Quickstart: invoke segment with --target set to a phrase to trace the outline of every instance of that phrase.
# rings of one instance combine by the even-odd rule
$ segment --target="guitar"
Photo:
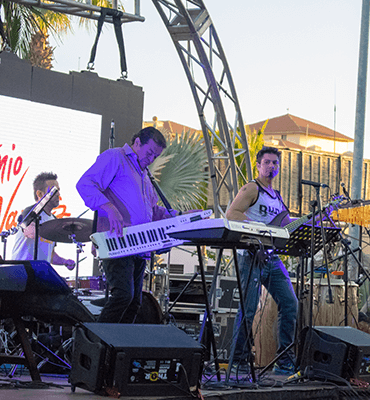
[[[313,217],[313,213],[311,211],[309,214],[305,215],[298,219],[293,221],[290,223],[284,226],[288,231],[290,233],[294,232],[295,230],[308,221]],[[288,213],[288,211],[284,211],[280,213],[267,225],[281,226],[281,223]],[[344,196],[341,196],[336,199],[330,202],[323,207],[322,211],[324,212],[328,209],[333,208],[337,205],[339,204],[346,199]],[[320,212],[316,211],[315,216]],[[330,210],[329,214],[333,211],[331,210]]]

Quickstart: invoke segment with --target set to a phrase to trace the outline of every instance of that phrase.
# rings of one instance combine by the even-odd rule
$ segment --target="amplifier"
[[[308,366],[312,366],[316,377],[316,375],[328,380],[340,382],[343,378],[349,380],[353,378],[370,382],[370,335],[366,333],[351,327],[325,326],[317,326],[311,329],[311,335],[308,328],[302,331],[301,344],[303,347],[301,355],[300,369],[303,370]]]
[[[204,348],[198,343],[179,329],[171,325],[112,324],[106,323],[86,323],[81,327],[77,327],[74,333],[74,345],[70,381],[72,388],[79,387],[97,393],[114,391],[123,396],[147,396],[149,392],[151,396],[184,396],[184,392],[189,395],[198,389],[203,366]]]
[[[199,275],[187,288],[178,300],[177,306],[188,306],[194,308],[195,305],[203,307],[205,305],[203,289],[202,281]],[[189,282],[194,275],[173,275],[171,274],[169,279],[170,301],[171,303],[179,296],[181,292]],[[206,281],[207,293],[211,286],[212,280],[212,276],[207,276]]]
[[[227,277],[218,275],[214,298],[213,311],[219,313],[236,313],[239,306],[239,292],[236,277]],[[181,309],[187,308],[195,313],[204,313],[205,309],[205,305],[202,282],[200,277],[197,277],[179,298],[173,310],[177,312],[181,312]],[[185,287],[192,277],[192,275],[186,277],[183,275],[170,275],[170,301],[173,302]],[[207,276],[206,279],[207,292],[210,290],[213,276]]]

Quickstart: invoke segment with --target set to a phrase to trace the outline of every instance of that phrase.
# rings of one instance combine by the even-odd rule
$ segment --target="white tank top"
[[[275,197],[274,197],[266,191],[263,188],[256,180],[252,180],[258,185],[258,196],[255,202],[248,209],[244,214],[248,217],[247,218],[253,221],[269,224],[277,215],[286,210],[286,208],[278,193],[274,190]]]

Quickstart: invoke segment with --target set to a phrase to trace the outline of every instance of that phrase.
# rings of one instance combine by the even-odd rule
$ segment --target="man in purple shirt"
[[[174,210],[171,216],[164,207],[157,206],[158,197],[148,175],[146,168],[161,154],[166,145],[165,137],[156,129],[151,126],[142,130],[133,136],[130,147],[127,143],[121,148],[113,148],[102,153],[95,162],[83,175],[77,184],[77,189],[87,207],[98,211],[98,218],[97,231],[110,231],[122,236],[122,227],[146,223],[174,216],[179,213]],[[104,260],[103,265],[107,281],[111,289],[111,295],[97,322],[124,323],[133,323],[135,319],[141,304],[143,279],[145,270],[145,258],[136,255],[116,259]]]

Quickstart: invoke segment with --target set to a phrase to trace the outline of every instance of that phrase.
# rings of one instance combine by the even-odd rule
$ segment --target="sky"
[[[241,0],[204,0],[205,4],[221,41],[231,71],[245,123],[252,123],[288,113],[324,125],[354,139],[360,28],[362,0],[311,0],[307,2],[292,0],[263,0],[259,1]],[[170,120],[199,129],[200,124],[188,82],[174,46],[159,14],[150,0],[141,0],[141,15],[145,17],[145,22],[131,22],[123,26],[129,80],[144,89],[144,120],[151,120],[154,115],[160,120]],[[63,44],[51,38],[51,45],[56,46],[55,53],[54,70],[65,72],[86,70],[95,36],[96,29],[93,22],[89,31],[75,24],[74,33],[63,37]],[[105,24],[98,46],[94,71],[101,77],[115,80],[120,77],[119,51],[113,28],[110,24]],[[369,128],[365,123],[365,156],[370,159]],[[123,0],[123,4],[129,13],[133,10],[133,0]],[[333,110],[336,104],[336,116]]]

